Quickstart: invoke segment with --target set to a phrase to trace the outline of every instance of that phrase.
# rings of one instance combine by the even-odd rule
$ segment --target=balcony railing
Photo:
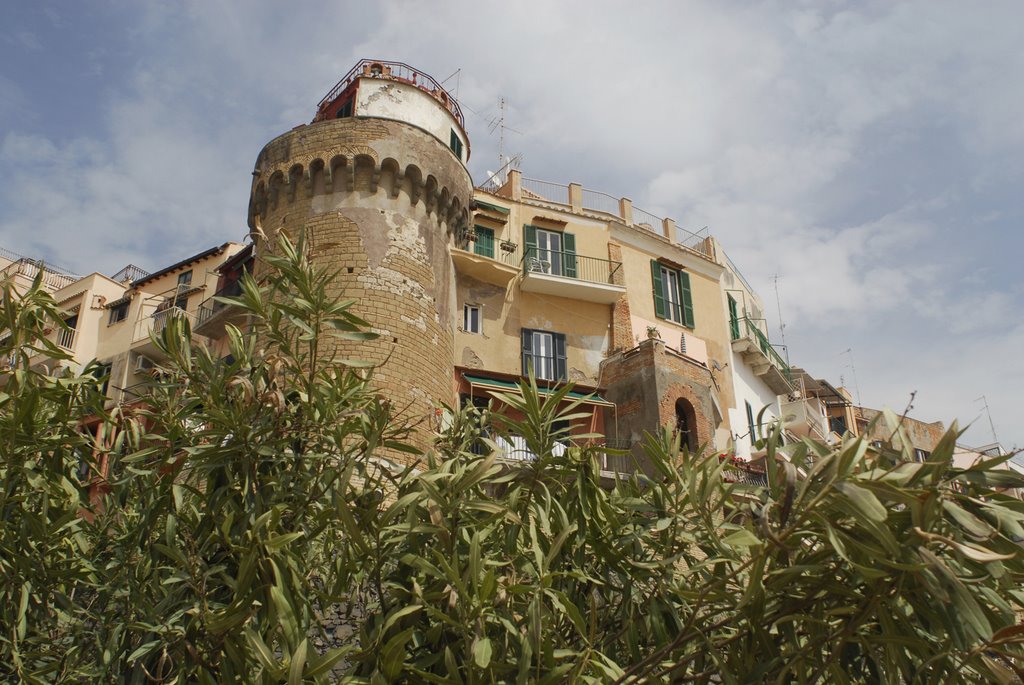
[[[20,275],[31,281],[41,272],[41,279],[44,286],[50,290],[59,290],[76,281],[80,277],[55,271],[51,269],[44,263],[27,258],[20,258],[0,272],[0,277]]]
[[[229,304],[218,300],[215,298],[234,297],[241,295],[242,289],[240,280],[236,280],[228,283],[219,290],[211,297],[205,300],[200,306],[197,312],[197,326],[200,326],[213,317],[217,313],[230,306]]]
[[[789,366],[771,344],[766,334],[748,317],[742,317],[735,321],[739,324],[739,336],[735,326],[732,331],[734,341],[744,337],[753,340],[760,351],[769,359],[772,364],[783,372],[787,379],[791,380],[791,372]]]
[[[522,261],[519,245],[512,241],[495,239],[493,247],[493,255],[482,254],[476,250],[476,242],[463,235],[458,241],[456,246],[460,249],[483,257],[492,259],[508,265],[518,267]]]
[[[536,273],[573,279],[593,283],[617,285],[624,285],[624,277],[621,262],[583,256],[566,251],[546,250],[535,247],[528,247],[525,252],[523,263],[524,274]]]
[[[436,95],[444,94],[443,103],[460,124],[464,127],[464,117],[456,100],[450,96],[440,83],[430,76],[405,63],[385,60],[361,59],[342,79],[337,82],[318,104],[318,113],[339,95],[357,78],[364,76],[397,81],[413,85],[426,92]],[[375,70],[376,65],[382,67],[379,71]]]
[[[145,317],[138,322],[133,339],[133,343],[149,340],[151,334],[159,336],[166,327],[169,321],[175,317],[183,317],[187,319],[194,325],[195,316],[181,308],[172,306],[168,308],[157,311],[150,316]]]
[[[73,350],[76,338],[77,330],[73,328],[69,329],[61,329],[58,331],[56,343],[61,348],[69,351]]]
[[[726,482],[735,483],[741,483],[763,487],[767,487],[767,476],[763,468],[754,467],[749,463],[738,459],[732,458],[723,473],[723,478]],[[723,461],[730,458],[726,455],[719,455],[719,459]]]

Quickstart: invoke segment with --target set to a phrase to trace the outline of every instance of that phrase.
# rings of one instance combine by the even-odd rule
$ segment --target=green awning
[[[506,215],[510,213],[509,209],[488,203],[476,200],[477,207],[490,211]]]
[[[464,374],[464,377],[471,387],[476,387],[484,389],[520,393],[519,384],[514,382]],[[580,400],[584,403],[608,407],[614,407],[615,405],[598,395],[571,391],[566,396],[571,399]],[[539,387],[539,393],[543,396],[548,395],[553,391],[549,388]]]

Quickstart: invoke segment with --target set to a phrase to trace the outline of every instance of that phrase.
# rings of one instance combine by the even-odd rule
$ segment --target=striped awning
[[[471,387],[497,391],[519,393],[520,389],[518,384],[514,382],[466,374],[463,376]],[[567,394],[567,398],[580,401],[585,404],[608,407],[615,407],[613,403],[596,394],[583,393],[576,391],[571,391]],[[538,389],[541,396],[546,396],[551,394],[554,390],[540,386]]]

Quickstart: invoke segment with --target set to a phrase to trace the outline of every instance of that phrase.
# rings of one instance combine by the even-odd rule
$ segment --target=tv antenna
[[[461,77],[461,67],[452,74],[442,81],[440,85],[443,86],[450,80],[454,77],[456,79],[456,83],[454,91],[454,96],[456,100],[458,100],[459,94],[459,88]]]
[[[779,320],[779,327],[781,338],[782,346],[788,350],[785,339],[785,324],[783,321],[778,285],[778,273],[772,275],[777,305],[777,308]]]
[[[861,396],[853,359],[852,348],[849,348],[839,354],[847,354],[849,358],[849,366],[851,370],[854,383],[854,387],[857,397],[858,406],[862,406]]]
[[[507,106],[507,100],[503,95],[499,100],[499,115],[489,122],[488,132],[491,133],[498,129],[499,133],[498,160],[499,169],[503,167],[510,161],[506,159],[504,150],[505,146],[505,132],[507,131],[522,135],[520,131],[505,125]]]
[[[980,401],[983,403],[983,407],[988,419],[994,443],[998,443],[996,432],[987,401],[986,397],[987,396],[983,395],[974,401],[976,402]]]

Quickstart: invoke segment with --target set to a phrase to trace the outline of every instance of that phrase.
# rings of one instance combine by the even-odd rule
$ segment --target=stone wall
[[[323,353],[340,359],[351,358],[375,362],[374,384],[404,417],[417,422],[429,418],[438,403],[452,403],[454,300],[454,274],[449,248],[451,235],[468,222],[472,187],[468,172],[449,149],[428,133],[402,122],[348,117],[300,127],[269,142],[257,159],[250,205],[250,226],[268,235],[266,243],[257,240],[257,256],[273,249],[273,236],[284,228],[294,237],[305,230],[309,253],[316,262],[338,271],[334,296],[355,299],[353,311],[367,321],[380,338],[372,342],[340,342],[327,346]],[[415,434],[413,442],[424,449],[430,443],[427,425]],[[266,269],[258,261],[257,278]]]
[[[696,432],[694,439],[697,446],[713,443],[716,424],[713,396],[715,388],[708,368],[666,348],[662,340],[648,339],[635,348],[614,353],[602,365],[602,385],[607,389],[603,396],[617,405],[617,414],[607,421],[610,437],[633,444],[641,442],[645,433],[655,433],[666,425],[674,426],[676,419],[676,401],[686,399],[693,408],[690,430]]]

